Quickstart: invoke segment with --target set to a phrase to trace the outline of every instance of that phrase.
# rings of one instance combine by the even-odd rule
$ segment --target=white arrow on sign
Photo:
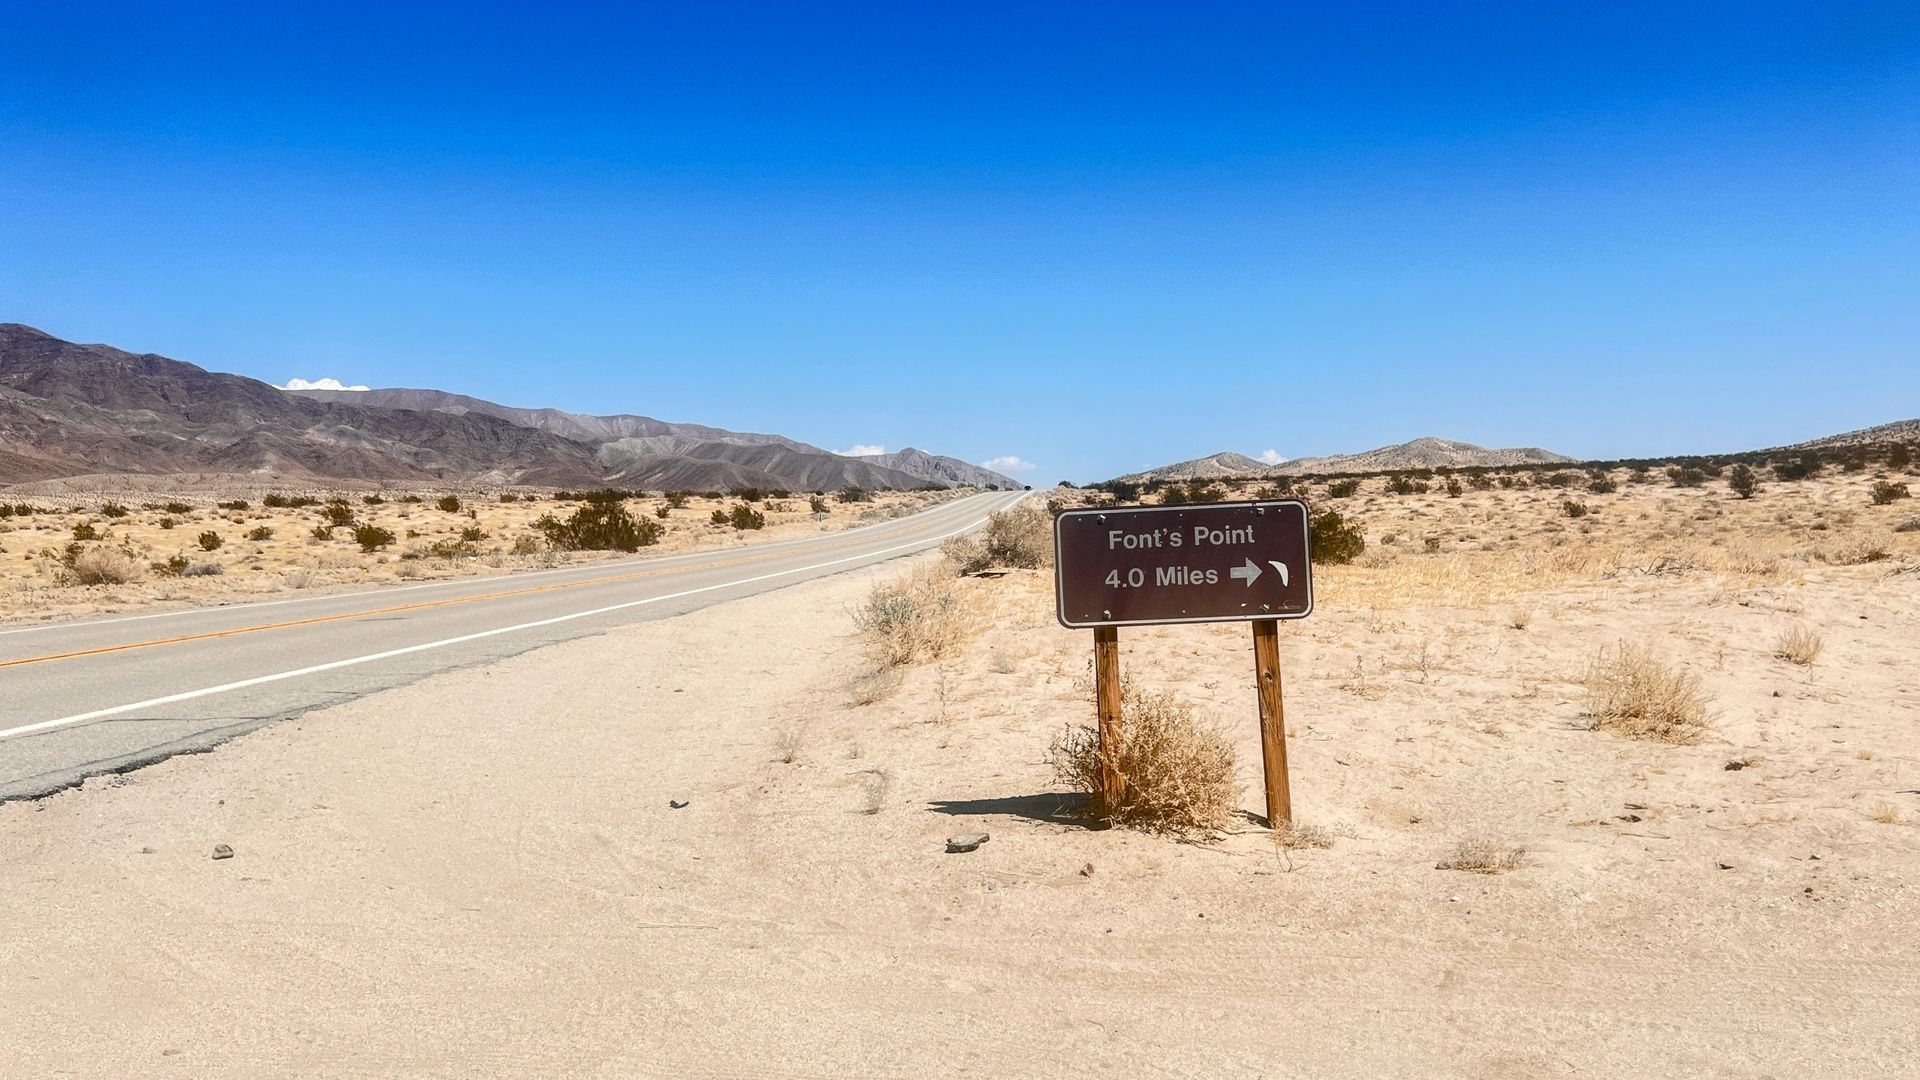
[[[1269,560],[1269,565],[1273,566],[1278,573],[1280,581],[1284,587],[1289,585],[1289,574],[1287,566],[1281,561],[1273,560]]]
[[[1249,588],[1263,572],[1249,557],[1243,566],[1230,569],[1229,576],[1234,579],[1243,579]]]

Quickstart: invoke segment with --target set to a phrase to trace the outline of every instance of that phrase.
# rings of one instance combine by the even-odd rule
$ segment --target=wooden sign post
[[[1109,817],[1125,802],[1127,780],[1114,763],[1123,725],[1117,627],[1127,625],[1236,621],[1251,622],[1268,824],[1277,830],[1292,821],[1277,620],[1306,617],[1313,610],[1307,506],[1298,499],[1260,502],[1074,510],[1055,518],[1057,617],[1065,627],[1094,629],[1098,744],[1102,769],[1094,799],[1096,816]]]

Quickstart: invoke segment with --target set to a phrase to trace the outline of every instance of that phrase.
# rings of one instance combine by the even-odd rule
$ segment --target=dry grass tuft
[[[1774,646],[1774,656],[1798,665],[1809,666],[1813,664],[1823,650],[1823,638],[1818,632],[1804,625],[1797,625],[1781,633]]]
[[[1119,737],[1108,755],[1102,754],[1096,727],[1073,725],[1052,744],[1049,759],[1060,781],[1091,795],[1099,790],[1103,767],[1109,760],[1125,779],[1125,794],[1119,805],[1104,808],[1110,822],[1147,831],[1190,835],[1224,829],[1237,809],[1239,797],[1233,747],[1218,731],[1197,722],[1190,707],[1167,694],[1142,691],[1129,684],[1123,691]]]
[[[1603,650],[1588,669],[1585,680],[1589,695],[1588,712],[1593,728],[1624,736],[1680,744],[1697,742],[1711,726],[1707,701],[1695,675],[1669,669],[1643,647],[1623,642],[1613,650]]]
[[[921,566],[906,578],[876,585],[854,615],[855,625],[865,637],[869,653],[883,666],[897,667],[922,659],[937,659],[951,654],[968,635],[974,621],[951,576],[934,567]]]
[[[1874,821],[1884,824],[1901,824],[1902,818],[1899,809],[1891,803],[1884,801],[1879,801],[1870,812],[1870,816]]]
[[[1293,821],[1274,831],[1273,836],[1275,843],[1282,848],[1290,850],[1331,848],[1334,842],[1334,837],[1331,831],[1321,826]]]
[[[117,548],[93,547],[79,552],[73,558],[64,575],[68,583],[82,585],[125,584],[139,580],[144,574],[145,566],[129,552]]]
[[[1448,857],[1437,864],[1437,868],[1492,875],[1504,873],[1527,865],[1527,853],[1524,847],[1502,843],[1485,837],[1472,837],[1459,842]]]
[[[797,762],[804,742],[804,731],[797,725],[787,725],[776,730],[773,741],[774,761],[785,764],[793,764]]]

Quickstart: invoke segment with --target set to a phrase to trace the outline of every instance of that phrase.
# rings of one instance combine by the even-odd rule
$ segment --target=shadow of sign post
[[[1124,798],[1126,781],[1113,762],[1122,724],[1118,632],[1122,626],[1251,621],[1269,826],[1278,829],[1291,820],[1278,637],[1279,620],[1305,618],[1313,608],[1307,505],[1296,499],[1194,505],[1097,508],[1062,512],[1054,521],[1057,617],[1064,627],[1093,629],[1101,779],[1094,800],[1094,813],[1105,818]]]

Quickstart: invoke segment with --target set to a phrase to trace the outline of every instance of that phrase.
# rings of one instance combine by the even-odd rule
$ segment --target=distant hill
[[[75,344],[22,324],[0,324],[0,485],[107,474],[238,474],[269,480],[275,477],[400,482],[712,490],[744,485],[795,490],[906,489],[927,486],[940,462],[971,465],[914,451],[898,454],[921,472],[832,453],[782,436],[741,432],[630,415],[594,416],[547,409],[518,409],[440,390],[288,391],[242,376],[212,372],[182,361],[100,345]]]
[[[1505,467],[1518,465],[1570,463],[1577,459],[1537,448],[1491,449],[1468,443],[1431,437],[1421,437],[1405,443],[1354,454],[1292,460],[1275,467],[1275,474],[1294,475],[1376,472],[1423,468]]]
[[[182,361],[100,345],[77,345],[21,324],[0,324],[0,484],[94,473],[183,473],[224,472],[382,480],[579,485],[597,482],[603,472],[590,446],[486,416],[409,413],[300,399],[258,380],[211,372]]]
[[[1776,449],[1799,450],[1812,450],[1842,448],[1893,443],[1911,443],[1920,442],[1920,418],[1890,423],[1825,437]]]
[[[1124,476],[1117,479],[1128,482],[1160,481],[1396,471],[1402,469],[1481,466],[1498,467],[1528,464],[1568,463],[1576,459],[1536,448],[1489,449],[1472,444],[1424,436],[1406,443],[1348,455],[1293,459],[1272,466],[1239,453],[1225,452]]]
[[[955,458],[931,454],[912,447],[895,453],[862,456],[857,459],[908,473],[925,481],[955,486],[997,487],[1004,490],[1017,490],[1025,485],[1005,475]]]
[[[847,457],[779,435],[738,432],[696,424],[674,423],[632,414],[596,415],[506,406],[474,397],[434,390],[393,388],[362,391],[286,390],[289,395],[330,402],[461,415],[485,415],[592,445],[609,483],[646,489],[722,490],[743,485],[794,490],[835,490],[852,485],[872,489],[908,489],[925,486],[931,479],[871,458]]]

